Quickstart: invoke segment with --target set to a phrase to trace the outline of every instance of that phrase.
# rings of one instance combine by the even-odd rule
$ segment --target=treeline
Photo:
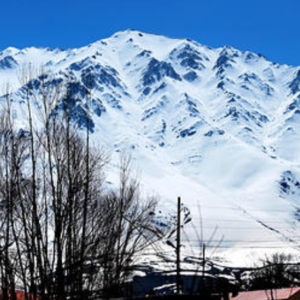
[[[23,93],[25,97],[27,120],[26,128],[19,129],[13,116],[12,100],[8,89],[1,101],[3,105],[0,118],[0,259],[1,299],[16,299],[16,290],[22,290],[26,300],[47,299],[63,300],[68,299],[94,299],[98,297],[121,296],[123,284],[130,278],[134,256],[160,238],[160,234],[153,224],[153,217],[157,201],[153,198],[141,199],[138,182],[131,174],[130,158],[123,157],[120,166],[120,183],[118,188],[108,190],[105,184],[104,167],[108,160],[103,150],[91,146],[89,125],[91,94],[89,88],[85,87],[86,130],[78,130],[73,120],[74,106],[68,105],[58,108],[62,98],[64,103],[74,103],[74,92],[71,83],[52,85],[45,81],[45,76],[41,75],[37,86],[32,79],[25,82]],[[38,110],[38,127],[36,120],[36,110]]]

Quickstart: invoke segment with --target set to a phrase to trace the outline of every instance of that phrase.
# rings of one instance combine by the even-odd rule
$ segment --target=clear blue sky
[[[68,48],[83,46],[100,39],[105,38],[118,31],[130,28],[148,32],[167,35],[173,37],[191,38],[203,44],[213,47],[229,45],[242,50],[249,50],[263,54],[273,61],[295,65],[300,65],[300,0],[50,0],[0,0],[0,50],[10,46],[21,48],[31,46],[43,46]]]

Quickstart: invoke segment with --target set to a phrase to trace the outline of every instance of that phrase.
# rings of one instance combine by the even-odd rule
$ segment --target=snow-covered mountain
[[[194,226],[186,227],[186,251],[191,251],[187,245],[191,244],[197,248],[199,236],[208,244],[208,255],[224,255],[233,262],[246,265],[252,256],[273,251],[297,251],[300,245],[299,223],[300,211],[300,67],[275,64],[262,55],[246,51],[240,51],[228,46],[213,49],[187,39],[177,39],[130,30],[126,30],[82,48],[65,50],[33,47],[24,49],[8,48],[0,53],[0,96],[7,92],[5,86],[9,82],[15,122],[21,127],[26,125],[26,99],[21,77],[24,67],[30,65],[32,70],[39,70],[42,66],[46,75],[33,77],[32,88],[38,87],[42,80],[52,85],[71,80],[76,95],[71,104],[75,110],[73,119],[83,130],[86,125],[86,100],[83,96],[86,85],[91,85],[92,94],[90,127],[95,145],[104,145],[112,155],[110,180],[115,181],[114,165],[121,151],[131,152],[146,191],[158,193],[161,197],[163,213],[160,219],[165,220],[166,211],[171,213],[176,207],[176,197],[181,195],[183,202],[191,209]],[[39,122],[37,102],[32,98],[35,108],[35,123]],[[63,109],[65,105],[58,105],[57,109]],[[218,249],[215,247],[224,236]]]

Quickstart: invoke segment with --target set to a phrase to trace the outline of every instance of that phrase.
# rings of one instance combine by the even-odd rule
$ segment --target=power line
[[[222,243],[263,243],[286,243],[289,241],[282,241],[278,240],[274,241],[268,240],[248,240],[250,241],[242,240],[222,240]],[[219,240],[204,240],[200,242],[207,243],[218,243],[221,241]],[[197,242],[199,241],[195,239],[194,239],[188,241]],[[300,240],[296,242],[299,242],[299,247],[300,245]],[[292,241],[295,242],[297,241]]]
[[[248,240],[250,241],[242,240],[222,240],[220,245],[220,240],[204,240],[200,242],[206,244],[208,248],[212,248],[217,249],[215,248],[234,249],[279,249],[296,248],[300,247],[300,240],[296,241],[292,240],[275,241],[267,240]],[[238,244],[242,243],[247,244],[259,244],[261,245],[250,246],[228,245],[228,243],[234,243]],[[199,240],[192,239],[191,241],[190,239],[186,242],[199,242]],[[291,238],[292,237],[287,237],[287,239]],[[299,243],[299,247],[297,244],[294,243]],[[262,245],[264,244],[270,244],[268,245]],[[222,244],[225,243],[225,245]]]
[[[250,223],[257,222],[257,220],[249,220],[251,219],[245,220],[238,220],[222,219],[206,219],[202,218],[202,221],[207,222],[212,221],[227,222],[231,222],[246,223]],[[268,220],[258,220],[261,222],[269,224],[287,224],[287,222],[280,221]]]
[[[232,249],[282,249],[293,248],[290,246],[258,246],[248,246],[250,247],[242,246],[218,246],[217,248]],[[217,246],[209,245],[208,248],[216,248],[216,247]]]
[[[225,229],[236,230],[242,230],[249,229],[247,230],[253,229],[257,229],[262,230],[260,229],[265,229],[265,228],[264,224],[258,223],[254,225],[256,225],[257,226],[249,227],[232,227],[220,226],[219,229],[221,230]],[[212,226],[206,225],[202,226],[204,228],[214,228],[217,226],[210,225]],[[277,227],[274,229],[286,229],[286,227]],[[266,223],[265,225],[267,225]]]
[[[265,210],[261,209],[245,209],[237,207],[235,208],[236,207],[220,206],[215,206],[205,205],[201,205],[201,208],[207,208],[216,209],[220,209],[235,210],[243,212],[244,211],[249,212],[253,212],[257,211],[262,212]],[[281,209],[271,209],[267,208],[266,210],[269,212],[283,212],[283,210]]]

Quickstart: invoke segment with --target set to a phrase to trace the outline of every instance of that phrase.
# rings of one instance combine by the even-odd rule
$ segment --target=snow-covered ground
[[[281,65],[269,61],[261,55],[228,47],[213,49],[190,40],[175,39],[131,30],[127,30],[79,49],[26,48],[21,50],[9,47],[0,54],[0,94],[5,95],[9,83],[13,101],[13,115],[18,126],[24,127],[26,123],[26,98],[24,93],[22,75],[29,65],[37,85],[42,81],[38,77],[41,67],[48,75],[45,81],[54,87],[58,83],[57,79],[73,82],[77,92],[77,100],[74,105],[75,121],[83,127],[86,116],[85,99],[80,96],[85,84],[92,81],[92,138],[96,147],[103,145],[111,155],[111,164],[108,168],[108,181],[117,182],[116,170],[121,152],[130,152],[133,158],[134,168],[139,174],[145,192],[159,195],[161,200],[161,219],[175,212],[177,196],[181,196],[183,203],[190,209],[193,221],[185,226],[183,236],[186,254],[199,253],[199,239],[207,244],[207,255],[221,257],[233,265],[251,265],[255,259],[280,251],[298,253],[300,242],[299,226],[300,192],[300,67]],[[31,97],[35,110],[35,123],[39,124],[38,97]]]

